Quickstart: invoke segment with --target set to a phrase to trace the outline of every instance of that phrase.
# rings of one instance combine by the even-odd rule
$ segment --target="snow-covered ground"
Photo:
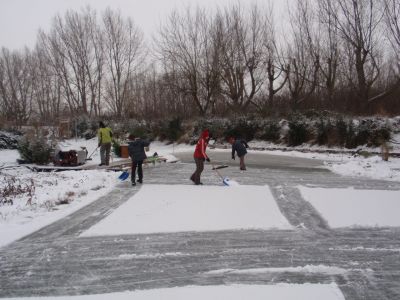
[[[291,226],[281,213],[268,187],[264,186],[236,186],[232,187],[214,186],[164,185],[144,185],[139,192],[122,205],[110,215],[82,234],[84,236],[134,234],[187,231],[211,231],[241,229],[269,229],[273,228],[284,229],[291,229]]]
[[[141,190],[107,217],[82,234],[83,236],[133,234],[142,233],[222,230],[243,229],[282,229],[289,230],[294,229],[280,212],[268,186],[232,186],[151,185],[145,184]],[[5,166],[14,166],[19,154],[14,150],[4,150],[0,152],[1,189],[9,184],[19,185],[27,191],[14,198],[14,204],[0,205],[0,247],[20,238],[81,208],[109,192],[119,183],[115,173],[100,170],[84,171],[68,171],[56,173],[35,173],[25,168],[4,169]],[[126,299],[148,300],[157,299],[287,299],[312,299],[343,300],[344,296],[336,284],[307,284],[248,285],[206,286],[191,286],[96,295],[78,296],[18,298],[38,300],[55,299],[59,300]],[[400,226],[400,222],[395,214],[400,210],[399,191],[374,191],[368,190],[312,188],[299,186],[302,196],[316,208],[332,227],[367,226]],[[334,154],[315,154],[298,152],[264,151],[267,153],[320,159],[326,162],[326,167],[337,173],[355,176],[366,176],[379,179],[400,180],[400,159],[392,159],[387,163],[377,157],[365,158]],[[332,266],[322,266],[307,265],[283,268],[221,269],[207,272],[216,275],[224,273],[253,275],[263,273],[314,273],[330,275],[345,275],[349,270]],[[193,151],[194,146],[182,145],[168,145],[153,141],[147,154],[151,156],[155,152],[171,161],[175,160],[173,154],[184,151]],[[90,155],[96,148],[97,140],[71,140],[64,143],[63,149],[77,149],[82,146],[87,148]],[[139,259],[141,254],[125,253],[115,259]],[[95,151],[89,163],[99,164],[99,153]],[[168,255],[185,255],[177,252]]]
[[[96,138],[88,140],[82,139],[73,139],[62,142],[59,144],[61,149],[65,151],[73,149],[76,150],[80,150],[83,146],[87,149],[89,157],[90,155],[92,160],[86,162],[87,165],[100,164],[100,152],[97,148],[98,143]],[[167,144],[157,141],[155,141],[150,144],[149,150],[146,153],[148,157],[152,156],[156,151],[159,156],[163,156],[169,161],[175,161],[176,159],[172,154],[185,151],[192,151],[194,148],[194,146],[182,144]],[[122,159],[111,154],[111,161],[117,161]]]
[[[0,205],[0,247],[4,246],[29,234],[89,204],[112,190],[119,182],[115,173],[98,170],[51,172],[44,172],[36,173],[24,167],[12,168],[18,165],[16,161],[20,156],[17,150],[0,150],[0,191],[9,190],[13,187],[24,191],[15,197],[11,196],[6,198],[12,200],[14,204],[9,203]],[[70,149],[79,150],[84,146],[87,150],[93,160],[87,161],[86,165],[98,165],[100,161],[100,154],[97,148],[97,138],[89,140],[81,139],[72,139],[60,143],[60,148],[65,151]],[[151,156],[155,152],[171,161],[177,160],[172,153],[191,150],[194,146],[184,145],[165,144],[160,142],[152,142],[146,155]],[[112,160],[120,160],[120,158],[113,157]]]
[[[0,206],[0,247],[18,239],[39,229],[79,209],[111,191],[117,182],[115,174],[102,171],[68,171],[56,173],[34,173],[26,169],[7,171],[7,176],[2,174],[0,188],[13,185],[15,189],[19,187],[27,191],[15,197],[7,197],[13,200],[13,204],[7,203]]]
[[[0,205],[0,247],[26,235],[78,209],[110,191],[118,182],[116,174],[98,170],[88,171],[72,171],[56,173],[35,173],[25,168],[9,169],[4,169],[5,166],[16,166],[16,160],[19,156],[17,150],[0,150],[0,165],[1,177],[0,188],[4,188],[11,180],[15,180],[15,185],[19,185],[27,191],[14,199],[14,204]],[[339,174],[355,176],[367,176],[373,178],[389,180],[400,180],[400,159],[391,158],[389,162],[384,162],[378,157],[365,158],[348,155],[330,154],[322,154],[280,151],[266,151],[264,153],[296,156],[320,159],[326,161],[326,167]],[[150,193],[151,195],[143,194],[143,197],[149,197],[160,200],[152,204],[159,209],[170,209],[175,208],[175,215],[189,203],[193,204],[197,201],[208,201],[216,204],[210,207],[216,208],[225,206],[220,201],[221,195],[216,191],[212,193],[208,197],[192,198],[195,193],[188,189],[200,188],[202,192],[210,187],[178,187],[173,187],[180,190],[173,192],[193,200],[177,202],[163,199],[157,190],[151,191],[144,189],[142,193]],[[147,153],[149,157],[155,152],[171,161],[176,160],[173,154],[184,151],[193,151],[194,146],[186,145],[168,145],[158,142],[152,142]],[[77,140],[73,139],[63,143],[62,148],[78,149],[83,146],[87,148],[90,155],[94,150],[93,159],[87,163],[98,164],[100,159],[98,151],[94,151],[97,146],[97,140]],[[215,226],[208,229],[213,230],[219,230],[229,228],[248,227],[251,225],[236,224],[236,227],[232,225],[226,226]],[[248,198],[259,198],[257,188],[246,191]],[[208,228],[183,226],[187,223],[182,223],[181,231],[194,230],[203,230]],[[285,223],[273,222],[268,225],[264,224],[262,228],[274,226],[278,228]],[[341,191],[336,191],[329,190],[329,194],[338,198]],[[373,225],[380,225],[382,220],[371,219]],[[271,200],[267,192],[264,198],[265,203]],[[143,213],[152,207],[142,206]],[[257,212],[259,204],[250,208]],[[359,225],[371,225],[361,221]],[[69,205],[58,205],[68,201]],[[273,209],[270,214],[276,216]],[[150,214],[156,214],[156,209]],[[382,225],[388,225],[383,221]],[[356,224],[344,224],[351,226]]]
[[[240,300],[247,299],[256,300],[260,299],[291,300],[305,299],[310,300],[344,300],[345,298],[335,283],[329,284],[287,284],[265,285],[249,285],[205,286],[191,286],[137,291],[94,295],[78,296],[50,297],[39,297],[17,298],[21,300],[79,300],[104,300],[108,299],[123,300],[157,300],[161,299],[166,300],[202,300],[206,299],[215,300]],[[14,298],[4,298],[4,300],[9,299],[16,299]]]
[[[400,191],[364,190],[357,190],[352,188],[344,189],[311,188],[300,186],[299,188],[304,199],[310,202],[321,214],[328,222],[329,226],[335,228],[361,226],[365,227],[384,226],[393,226],[400,227],[400,220],[398,213],[400,210]]]
[[[321,146],[316,146],[304,145],[293,148],[283,147],[287,150],[267,150],[270,148],[276,148],[276,145],[270,143],[258,141],[248,143],[250,147],[264,148],[267,149],[261,152],[273,155],[278,155],[316,159],[324,161],[325,167],[335,173],[346,176],[354,176],[367,177],[373,179],[380,179],[385,180],[400,181],[400,158],[389,157],[389,161],[383,161],[381,155],[374,155],[369,157],[365,157],[361,155],[354,155],[346,153],[324,153],[312,152],[316,151],[334,150],[340,152],[341,148],[328,148]],[[392,144],[392,151],[400,154],[400,145]],[[380,148],[372,149],[364,149],[370,151],[380,152]],[[260,153],[260,151],[254,150],[250,150],[249,152],[255,152]],[[302,152],[302,150],[310,150],[310,152]],[[400,134],[396,139],[400,141]]]

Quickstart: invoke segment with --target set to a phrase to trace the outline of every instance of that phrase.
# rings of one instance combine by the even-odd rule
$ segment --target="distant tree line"
[[[0,55],[0,112],[2,120],[19,126],[29,122],[52,123],[62,118],[85,115],[91,118],[109,117],[116,119],[163,119],[178,116],[182,118],[255,114],[262,116],[271,116],[309,109],[328,110],[358,114],[400,114],[400,0],[297,0],[296,4],[288,9],[289,24],[283,25],[275,19],[273,7],[232,5],[221,9],[208,10],[199,7],[173,11],[164,22],[152,42],[146,44],[144,34],[132,19],[123,17],[120,12],[109,8],[100,15],[88,7],[80,11],[71,11],[55,17],[49,32],[39,31],[35,48],[13,51],[2,47]]]

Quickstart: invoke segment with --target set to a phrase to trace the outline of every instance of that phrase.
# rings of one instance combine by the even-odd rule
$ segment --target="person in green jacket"
[[[100,166],[105,165],[109,165],[111,147],[112,139],[112,132],[110,128],[105,126],[105,124],[101,121],[99,122],[98,139],[98,145],[100,148],[100,153],[101,161]]]

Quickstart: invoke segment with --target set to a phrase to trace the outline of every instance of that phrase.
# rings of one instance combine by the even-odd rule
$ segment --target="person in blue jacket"
[[[145,147],[149,146],[150,142],[134,136],[133,134],[129,135],[128,149],[129,155],[132,161],[131,181],[133,186],[137,185],[136,184],[136,170],[137,168],[138,177],[138,181],[139,183],[143,183],[143,173],[142,166],[143,162],[147,157],[145,151]]]
[[[240,139],[236,139],[235,137],[230,137],[228,140],[229,142],[232,146],[232,159],[235,159],[235,151],[240,159],[240,170],[246,170],[245,161],[244,163],[244,158],[247,153],[246,147],[247,148],[248,148],[248,144],[244,140]]]

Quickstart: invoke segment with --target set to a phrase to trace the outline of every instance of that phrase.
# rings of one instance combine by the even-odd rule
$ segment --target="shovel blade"
[[[121,173],[118,178],[119,179],[122,181],[124,181],[129,178],[129,172],[127,171],[125,171]]]
[[[223,184],[226,186],[230,186],[230,179],[226,177],[223,179]]]
[[[226,186],[238,186],[239,184],[239,183],[233,180],[228,179],[230,178],[225,177],[223,180],[223,184]]]

